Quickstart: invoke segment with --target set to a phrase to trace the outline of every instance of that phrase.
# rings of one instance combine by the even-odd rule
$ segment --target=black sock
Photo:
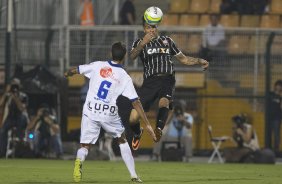
[[[135,135],[140,135],[141,132],[140,127],[140,121],[138,121],[138,122],[133,124],[132,122],[130,125],[130,127],[134,134]]]
[[[161,131],[164,127],[168,116],[169,109],[165,107],[161,107],[160,109],[159,107],[159,111],[157,117],[157,123],[156,127],[161,129]]]

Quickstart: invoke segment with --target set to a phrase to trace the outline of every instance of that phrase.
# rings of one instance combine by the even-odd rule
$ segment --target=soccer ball
[[[152,6],[154,7],[149,7],[144,13],[144,19],[147,24],[151,25],[155,25],[159,24],[162,20],[163,14],[162,10],[160,8],[156,7]]]

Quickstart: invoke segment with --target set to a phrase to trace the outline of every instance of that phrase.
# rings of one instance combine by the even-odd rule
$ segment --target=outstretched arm
[[[78,67],[75,67],[71,68],[67,71],[64,73],[65,78],[66,77],[73,76],[75,74],[79,74]]]
[[[200,58],[196,58],[188,56],[186,56],[182,53],[178,53],[180,54],[176,55],[176,57],[182,64],[189,65],[198,65],[196,64],[202,65],[203,70],[206,70],[208,68],[209,64],[209,62],[205,60]]]
[[[132,102],[132,104],[134,108],[138,113],[146,125],[146,128],[148,132],[153,138],[154,141],[156,141],[156,136],[151,126],[151,123],[150,125],[148,118],[147,120],[147,116],[146,116],[141,103],[140,100],[136,100]]]

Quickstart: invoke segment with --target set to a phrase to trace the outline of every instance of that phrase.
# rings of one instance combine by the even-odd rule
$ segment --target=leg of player
[[[169,100],[166,98],[162,97],[159,101],[159,109],[157,117],[157,120],[155,132],[157,138],[157,142],[159,141],[162,135],[162,131],[164,127],[168,116],[169,108]]]
[[[137,150],[139,148],[141,137],[143,133],[143,129],[144,128],[140,127],[140,117],[136,110],[134,109],[132,109],[129,120],[131,129],[133,132],[132,146],[133,150]]]
[[[118,139],[118,141],[121,153],[122,158],[124,161],[131,176],[131,181],[134,182],[138,183],[142,183],[141,179],[137,176],[135,169],[135,165],[133,155],[132,157],[132,153],[128,144],[124,132]]]
[[[73,174],[73,178],[75,182],[80,182],[82,178],[82,164],[85,160],[86,156],[88,155],[88,151],[90,148],[90,144],[81,144],[81,147],[82,148],[78,149],[76,158],[75,163]]]

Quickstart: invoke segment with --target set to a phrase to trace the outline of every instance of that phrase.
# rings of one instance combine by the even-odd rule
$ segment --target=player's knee
[[[163,97],[163,99],[162,97],[159,101],[159,107],[167,107],[168,109],[169,105],[169,100],[168,99]]]
[[[121,137],[119,137],[117,138],[118,142],[118,144],[123,144],[127,142],[126,137],[124,133],[122,133]]]
[[[86,148],[88,150],[90,150],[90,144],[81,144],[81,147]]]
[[[139,118],[139,116],[136,110],[133,109],[131,112],[129,120],[129,122],[133,124],[137,122],[138,122]]]

